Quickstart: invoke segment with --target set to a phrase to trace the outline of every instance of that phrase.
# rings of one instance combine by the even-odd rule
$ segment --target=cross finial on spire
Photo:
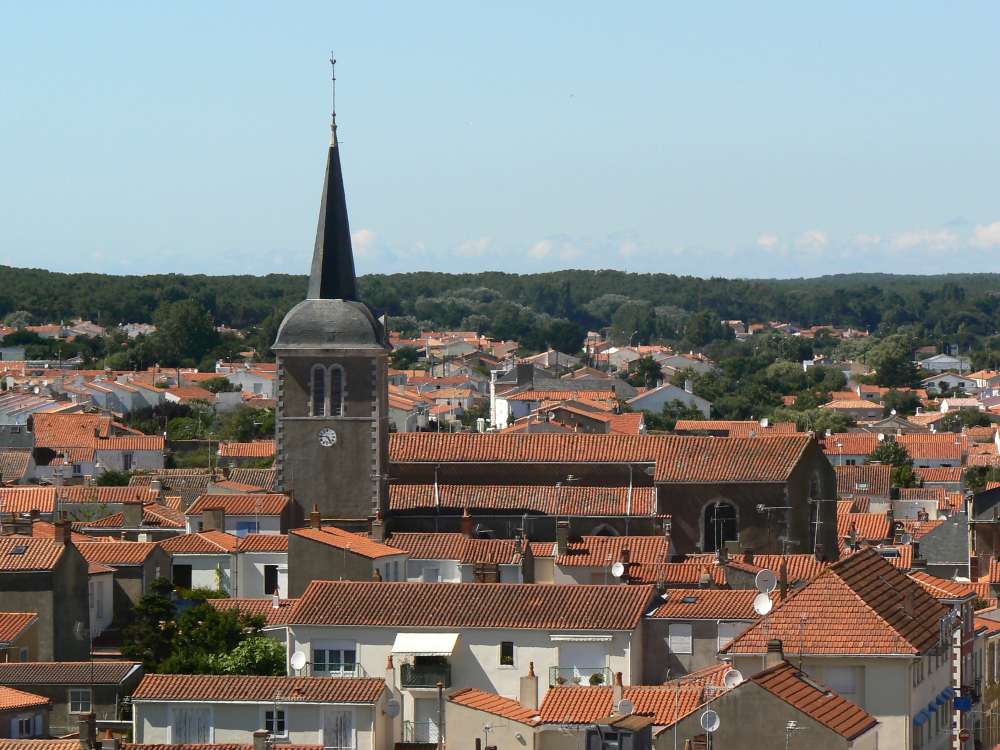
[[[331,144],[336,146],[337,142],[336,131],[337,127],[336,122],[336,117],[335,94],[336,84],[335,69],[336,61],[331,50],[330,62],[331,66],[331,71],[332,91],[331,95],[332,99],[331,126]]]

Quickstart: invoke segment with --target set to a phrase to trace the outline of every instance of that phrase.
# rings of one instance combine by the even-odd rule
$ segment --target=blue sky
[[[475,3],[18,3],[5,6],[0,31],[0,264],[119,273],[305,273],[311,251],[328,133],[330,48],[338,58],[338,119],[356,255],[360,272],[503,270],[522,273],[572,267],[734,276],[794,276],[857,271],[1000,271],[1000,98],[998,94],[1000,4],[986,2],[782,3]]]

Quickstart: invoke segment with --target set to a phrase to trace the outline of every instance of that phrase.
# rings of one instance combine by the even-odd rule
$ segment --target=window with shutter
[[[669,651],[675,654],[692,654],[692,627],[690,623],[671,623],[668,628],[668,647]]]

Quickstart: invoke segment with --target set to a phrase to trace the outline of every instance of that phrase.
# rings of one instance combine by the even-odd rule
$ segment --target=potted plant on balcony
[[[593,673],[589,678],[590,685],[595,686],[603,684],[605,681],[603,674],[599,673]]]

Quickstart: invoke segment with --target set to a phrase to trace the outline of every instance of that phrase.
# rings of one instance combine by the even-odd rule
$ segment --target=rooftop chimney
[[[520,678],[520,683],[519,702],[528,709],[538,709],[538,679],[534,671],[534,666],[533,662],[529,662],[528,673]]]
[[[162,493],[163,487],[161,479],[152,479],[150,482],[150,487],[151,491],[158,493]]]
[[[120,743],[117,737],[116,738],[108,728],[102,734],[100,745],[101,750],[120,750]]]
[[[471,516],[467,507],[463,509],[463,513],[460,522],[461,533],[468,538],[472,538],[474,535],[474,520]]]
[[[751,547],[743,550],[743,561],[747,564],[752,565],[754,561],[754,553]]]
[[[555,529],[556,537],[557,554],[562,555],[567,554],[568,550],[569,536],[570,526],[569,521],[565,520],[557,520]]]
[[[309,515],[309,524],[311,528],[316,529],[321,529],[321,516],[317,504],[314,504],[312,509]]]
[[[211,531],[209,530],[225,531],[225,510],[222,508],[205,508],[202,513],[202,531]]]
[[[617,713],[617,707],[623,696],[622,672],[615,672],[612,687],[612,711]]]
[[[265,729],[254,730],[252,737],[253,737],[252,745],[253,750],[266,750],[269,734]]]
[[[95,750],[96,746],[96,715],[92,712],[81,714],[78,718],[79,742],[81,750]]]
[[[624,564],[622,565],[628,565],[630,561],[630,551],[628,547],[623,547],[620,552],[619,560]]]
[[[122,506],[123,520],[123,527],[127,529],[135,529],[140,527],[142,523],[143,513],[143,507],[141,503],[127,503]]]
[[[378,510],[371,523],[371,539],[380,543],[385,541],[385,523],[380,510]]]
[[[71,539],[71,526],[69,521],[64,519],[55,522],[53,525],[54,529],[53,533],[53,537],[56,543],[60,543],[66,545],[70,543]]]
[[[765,669],[770,668],[779,664],[784,661],[783,647],[781,639],[772,639],[767,642],[767,651],[765,659]]]
[[[387,662],[385,676],[385,682],[391,692],[395,687],[395,671],[393,657],[390,653],[387,658]]]
[[[372,580],[376,582],[381,582],[383,579],[381,573],[377,567],[373,569]]]

